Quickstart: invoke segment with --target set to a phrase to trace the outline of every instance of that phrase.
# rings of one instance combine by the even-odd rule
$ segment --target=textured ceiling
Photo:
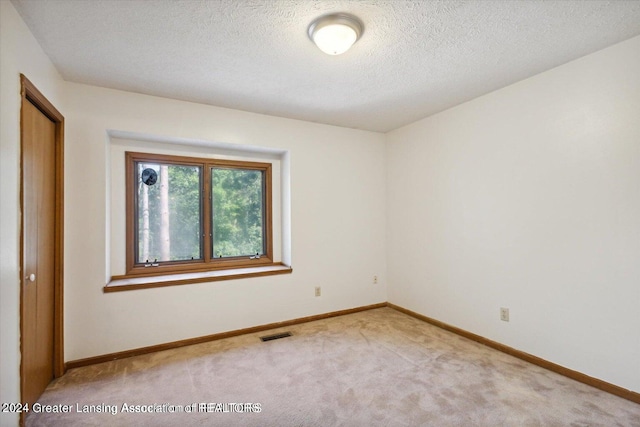
[[[388,131],[585,55],[640,34],[640,1],[542,1],[538,0],[464,1],[213,0],[209,1],[12,0],[17,9],[65,80],[285,117],[375,131]],[[348,53],[334,57],[324,54],[307,38],[307,25],[318,16],[336,11],[356,14],[366,25],[363,36]]]

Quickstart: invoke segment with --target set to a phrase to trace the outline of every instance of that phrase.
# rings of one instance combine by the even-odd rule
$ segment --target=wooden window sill
[[[215,270],[209,271],[184,273],[156,276],[136,277],[111,280],[103,289],[104,293],[161,287],[226,280],[284,274],[292,273],[292,267],[279,264],[274,264],[272,265],[240,268],[224,270]]]

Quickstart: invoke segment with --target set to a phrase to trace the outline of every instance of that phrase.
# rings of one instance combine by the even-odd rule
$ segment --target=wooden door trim
[[[23,290],[25,285],[24,256],[24,179],[22,167],[24,161],[23,156],[22,144],[24,139],[24,104],[29,101],[55,124],[55,181],[54,258],[54,304],[53,373],[55,378],[62,376],[65,371],[64,363],[63,332],[63,252],[64,198],[64,117],[33,84],[33,83],[21,73],[20,77],[21,87],[21,109],[20,132],[21,149],[20,160],[20,207],[21,211],[20,238],[20,328],[21,335],[20,348],[21,354],[23,347],[23,319],[24,311]],[[20,375],[21,401],[24,401],[24,367],[21,360]]]

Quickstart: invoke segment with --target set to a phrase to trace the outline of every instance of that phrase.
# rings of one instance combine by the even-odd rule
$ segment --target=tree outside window
[[[231,268],[272,263],[271,218],[271,164],[266,163],[205,159],[127,152],[127,274],[165,274],[169,272],[200,271],[210,269]]]

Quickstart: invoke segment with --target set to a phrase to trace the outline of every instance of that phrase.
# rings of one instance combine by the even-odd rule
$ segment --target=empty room
[[[345,0],[0,0],[0,426],[640,426],[640,1],[518,0],[459,1]]]

